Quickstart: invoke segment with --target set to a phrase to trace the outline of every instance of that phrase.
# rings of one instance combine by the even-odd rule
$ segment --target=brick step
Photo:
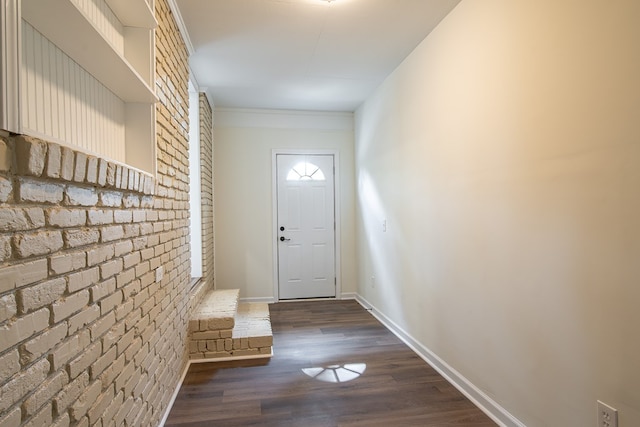
[[[235,315],[237,311],[239,295],[239,289],[234,289],[230,290],[216,290],[206,293],[190,318],[189,327],[189,332],[204,332],[228,330],[232,330],[235,325]]]
[[[268,303],[248,303],[238,304],[239,290],[216,290],[206,294],[196,309],[190,320],[189,337],[189,356],[192,361],[205,360],[235,359],[267,357],[272,356],[272,347],[273,339],[269,314]]]
[[[233,345],[234,349],[251,350],[253,354],[270,354],[273,343],[273,336],[271,326],[268,304],[264,303],[244,303],[239,305],[236,315],[236,324],[232,332]]]

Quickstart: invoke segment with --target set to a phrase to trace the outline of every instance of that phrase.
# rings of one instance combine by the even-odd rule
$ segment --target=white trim
[[[20,114],[21,106],[20,86],[21,52],[21,0],[4,0],[0,6],[0,129],[20,133],[22,129]]]
[[[211,93],[211,92],[208,87],[200,87],[200,93],[204,93],[208,100],[211,108],[215,111],[215,105],[214,101],[213,96]]]
[[[267,359],[273,357],[273,347],[269,354],[261,354],[241,356],[230,356],[226,357],[212,358],[194,359],[189,361],[190,364],[207,363],[218,362],[237,361],[244,360],[263,359]]]
[[[340,112],[324,112],[320,111],[251,109],[215,108],[216,124],[217,128],[252,128],[275,129],[306,129],[336,131],[354,131],[354,113]]]
[[[190,213],[189,222],[189,229],[191,254],[190,258],[191,262],[191,277],[202,277],[203,273],[203,243],[202,204],[201,179],[202,171],[200,167],[201,161],[200,124],[201,119],[200,114],[200,99],[196,79],[190,79],[189,83],[188,114],[190,123],[188,137],[189,151],[188,155],[189,159],[189,209]]]
[[[488,416],[499,425],[505,427],[527,427],[521,422],[465,377],[430,350],[414,338],[360,295],[356,294],[356,300],[388,329],[401,340],[419,356],[433,368]]]
[[[195,75],[191,67],[189,65],[189,81],[192,86],[194,91],[199,93],[201,90],[199,84]],[[190,89],[191,91],[191,86]]]
[[[340,179],[340,163],[339,150],[335,149],[272,149],[272,233],[273,273],[274,301],[279,301],[278,255],[278,245],[276,233],[278,227],[277,184],[277,155],[282,154],[305,155],[333,155],[334,163],[334,211],[335,231],[334,235],[335,241],[335,274],[336,278],[335,298],[337,298],[342,294],[341,273],[341,219],[340,190],[341,186]]]
[[[272,230],[271,234],[272,246],[272,263],[273,267],[272,271],[273,295],[275,301],[279,302],[279,278],[278,255],[278,248],[277,235],[276,231],[278,227],[277,184],[278,186],[277,177],[277,152],[274,148],[272,151]]]
[[[193,70],[190,66],[189,69],[189,79],[194,88],[196,92],[201,93],[205,95],[213,111],[214,108],[214,101],[211,93],[208,87],[200,86]]]
[[[357,300],[358,298],[358,294],[354,292],[346,292],[341,294],[338,299],[345,300]]]
[[[254,297],[252,298],[241,298],[239,299],[239,303],[264,303],[268,304],[275,303],[276,299],[272,297]]]
[[[331,301],[341,300],[339,298],[331,297],[321,297],[317,298],[310,298],[290,299],[286,299],[274,302],[286,304],[291,303],[318,302],[322,302]]]
[[[174,16],[175,21],[181,35],[186,46],[189,56],[191,56],[195,51],[194,47],[192,43],[185,23],[183,19],[179,8],[177,4],[176,0],[168,0],[169,7]]]

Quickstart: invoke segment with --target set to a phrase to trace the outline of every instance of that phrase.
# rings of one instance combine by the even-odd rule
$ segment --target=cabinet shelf
[[[100,33],[82,11],[75,6],[70,0],[22,0],[22,17],[41,33],[105,86],[126,103],[156,103],[157,98],[153,89],[140,74]],[[153,25],[147,28],[154,28],[155,19],[152,14],[153,24],[148,20],[151,10],[144,1],[133,1],[111,0],[115,4],[142,4],[138,9],[143,10],[142,6],[146,7],[148,11],[126,13],[124,20],[139,25],[146,22]]]
[[[125,26],[153,29],[157,27],[157,22],[153,12],[145,0],[105,0],[106,2],[122,23]]]

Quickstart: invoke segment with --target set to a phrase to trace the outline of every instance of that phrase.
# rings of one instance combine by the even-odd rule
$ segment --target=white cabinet
[[[124,163],[155,175],[155,55],[154,30],[157,25],[153,10],[153,3],[141,0],[21,0],[22,31],[21,90],[21,129],[24,133],[80,147],[86,151]]]
[[[5,0],[0,3],[0,130],[5,130],[15,132],[20,129],[20,114],[16,107],[19,103],[20,96],[18,83],[20,74],[20,46],[18,42],[20,29],[20,0]]]

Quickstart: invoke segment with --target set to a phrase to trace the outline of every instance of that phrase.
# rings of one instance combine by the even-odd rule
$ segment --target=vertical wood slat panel
[[[48,66],[50,74],[52,77],[52,81],[50,93],[51,98],[48,107],[52,110],[57,110],[58,102],[58,98],[60,91],[58,87],[59,77],[57,72],[56,61],[57,56],[55,51],[49,48],[45,53],[47,54]],[[53,134],[61,135],[60,128],[58,120],[51,120],[50,123],[51,127],[50,132]]]
[[[21,102],[22,106],[21,116],[24,123],[28,122],[32,124],[35,120],[35,116],[34,109],[36,105],[34,96],[35,92],[35,78],[33,70],[35,68],[33,62],[33,49],[29,50],[25,50],[22,55],[22,60],[25,66],[23,66],[21,71],[22,73],[21,79],[22,85],[21,91],[23,97]],[[33,46],[33,31],[23,31],[22,38],[23,45]]]
[[[57,78],[58,86],[58,94],[57,105],[55,108],[59,111],[65,111],[65,84],[64,61],[62,57],[58,55],[54,55],[56,60],[56,65],[58,80]],[[62,139],[67,140],[68,138],[66,122],[65,118],[61,118],[58,122],[58,128]],[[63,115],[66,117],[68,114]]]
[[[122,55],[124,54],[124,29],[122,24],[104,0],[72,0],[72,2],[78,9],[82,11],[87,18],[104,38],[109,41],[114,48]]]
[[[125,103],[105,87],[25,21],[23,21],[23,65],[22,69],[23,129],[25,133],[48,138],[79,147],[87,151],[119,161],[125,162],[125,136],[124,119]]]
[[[33,44],[34,74],[35,76],[35,87],[36,93],[44,95],[44,92],[42,78],[42,66],[41,62],[42,54],[41,55],[42,47],[42,38],[37,38],[34,33]],[[40,102],[35,103],[36,111],[35,117],[36,121],[36,126],[44,131],[44,103],[40,96]]]

